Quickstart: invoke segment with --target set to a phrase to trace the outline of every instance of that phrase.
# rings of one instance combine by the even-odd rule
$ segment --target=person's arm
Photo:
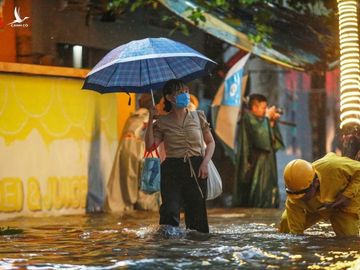
[[[215,149],[215,142],[210,130],[209,125],[209,124],[206,119],[205,114],[201,111],[199,111],[198,114],[200,122],[201,130],[203,134],[203,139],[206,145],[206,147],[204,157],[199,169],[198,176],[199,177],[203,178],[207,178],[208,174],[208,164],[212,157]]]
[[[273,144],[273,148],[276,152],[277,151],[280,149],[284,148],[285,145],[284,142],[283,138],[278,125],[276,121],[274,125],[272,128],[272,132],[274,137]]]
[[[266,116],[269,120],[271,128],[272,127],[274,127],[276,122],[280,117],[281,115],[276,111],[276,107],[275,106],[271,106],[273,107],[267,108],[266,112]]]
[[[200,166],[199,170],[198,177],[205,178],[208,176],[208,164],[212,157],[215,149],[215,142],[212,135],[210,131],[209,131],[204,134],[203,135],[206,146],[205,155],[203,160]]]
[[[359,166],[356,166],[359,168],[355,171],[354,171],[353,175],[352,175],[349,183],[345,190],[344,190],[342,194],[347,197],[351,199],[358,195],[359,195],[360,187],[360,173]]]
[[[149,151],[153,150],[154,144],[156,147],[161,143],[162,139],[156,136],[155,138],[154,133],[154,125],[153,121],[154,119],[154,115],[156,115],[158,114],[156,109],[157,108],[153,107],[149,110],[149,116],[148,125],[145,134],[145,147],[147,151]]]
[[[358,164],[354,163],[354,168],[352,168],[352,175],[348,184],[344,191],[337,196],[334,203],[330,204],[332,208],[342,208],[348,206],[353,198],[357,196],[359,196],[360,190],[360,167]],[[356,162],[358,161],[353,161]]]
[[[284,147],[284,144],[282,136],[279,128],[277,122],[279,119],[281,115],[276,111],[276,107],[275,106],[271,106],[273,107],[268,108],[266,114],[266,115],[269,120],[270,128],[272,129],[271,133],[273,137],[272,140],[272,146],[275,151],[276,151]]]
[[[289,233],[296,234],[303,234],[305,229],[306,229],[306,214],[303,208],[295,202],[295,203],[287,199],[286,203],[286,207],[287,217],[288,221]]]

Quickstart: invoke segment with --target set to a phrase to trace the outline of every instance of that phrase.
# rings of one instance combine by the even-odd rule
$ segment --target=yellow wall
[[[101,95],[93,91],[81,90],[83,80],[76,78],[67,78],[55,76],[43,76],[31,74],[20,74],[1,72],[1,62],[0,65],[0,219],[22,215],[83,213],[85,208],[88,185],[90,174],[99,174],[102,187],[106,187],[112,168],[118,144],[119,133],[123,124],[134,107],[127,106],[128,98],[127,94],[111,94]],[[39,67],[33,66],[32,72]],[[120,112],[118,118],[118,108]]]

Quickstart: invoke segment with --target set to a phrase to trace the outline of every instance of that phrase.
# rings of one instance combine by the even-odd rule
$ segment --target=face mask
[[[185,108],[189,105],[190,101],[190,97],[189,93],[182,93],[176,96],[176,108]]]

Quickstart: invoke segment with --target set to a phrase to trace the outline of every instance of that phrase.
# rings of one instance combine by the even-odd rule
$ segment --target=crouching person
[[[301,159],[297,159],[292,161],[287,164],[284,170],[284,178],[287,196],[285,210],[282,215],[280,224],[279,231],[285,233],[302,234],[304,230],[315,224],[321,220],[330,220],[333,229],[337,236],[359,236],[359,230],[360,190],[360,162],[346,157],[337,156],[335,153],[329,153],[322,158],[311,163]]]

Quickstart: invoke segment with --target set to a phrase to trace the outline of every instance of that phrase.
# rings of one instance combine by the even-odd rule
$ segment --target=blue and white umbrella
[[[90,89],[102,93],[122,92],[143,93],[161,89],[166,82],[171,79],[180,79],[186,82],[202,76],[208,75],[216,63],[190,47],[182,43],[165,38],[148,38],[140,40],[136,40],[120,46],[109,52],[90,72],[87,76],[82,89]]]

